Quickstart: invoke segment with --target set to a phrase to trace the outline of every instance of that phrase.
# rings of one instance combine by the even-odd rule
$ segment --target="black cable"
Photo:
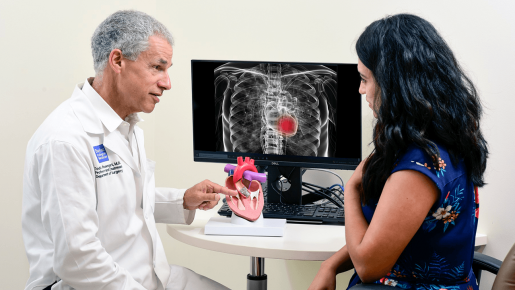
[[[342,207],[344,205],[344,201],[340,198],[340,196],[336,194],[329,189],[324,187],[322,187],[318,185],[305,182],[303,182],[303,185],[309,185],[313,187],[319,188],[319,190],[331,196],[330,194],[332,194],[337,197],[337,198],[341,203]],[[328,193],[324,192],[326,191],[330,192]]]
[[[302,182],[302,186],[303,186],[301,190],[310,193],[318,195],[328,200],[325,204],[329,202],[333,203],[335,205],[340,208],[343,208],[344,202],[342,198],[340,197],[339,193],[344,194],[339,187],[333,189],[328,187],[326,188],[312,183]],[[272,188],[281,198],[280,202],[282,203],[282,198],[284,201],[289,203],[291,201],[287,197],[282,195],[282,188],[280,190],[276,187],[275,182],[271,182]],[[288,175],[287,180],[291,183],[290,179],[291,175],[296,168],[294,166]],[[301,171],[302,176],[306,172],[306,168]],[[340,202],[339,204],[332,196],[333,194]],[[279,179],[278,182],[281,182],[281,187],[282,187],[282,183]]]
[[[291,178],[291,175],[296,168],[297,167],[293,167],[289,174],[287,178],[287,179],[291,184],[290,176]]]
[[[337,174],[336,173],[329,170],[324,169],[310,168],[305,168],[301,169],[301,175],[305,175],[303,174],[308,170],[315,170],[327,172],[332,174],[339,178],[341,182],[341,184],[336,184],[330,187],[324,187],[326,188],[313,184],[310,185],[315,186],[325,193],[330,195],[330,196],[334,195],[340,201],[343,206],[344,204],[343,181],[341,177]],[[324,205],[332,201],[328,201],[323,203]],[[332,188],[336,185],[338,185],[338,188]]]
[[[320,186],[309,183],[302,183],[309,189],[303,188],[301,189],[304,191],[321,196],[334,204],[339,208],[343,208],[343,202],[340,197],[333,193],[341,202],[341,204],[340,204],[328,194],[320,190],[316,189],[311,186],[313,186],[326,190],[331,191],[326,188],[320,187]],[[281,194],[282,190],[277,189],[274,183],[272,183],[272,187],[275,192],[283,199],[287,202],[290,202],[288,198],[287,198]],[[282,199],[281,202],[282,204]]]
[[[336,197],[340,202],[340,206],[338,207],[343,207],[344,204],[342,199],[337,195],[335,194],[331,191],[326,188],[322,188],[318,190],[320,191],[331,197],[332,199],[336,201],[332,196],[332,195],[336,196]]]
[[[327,187],[329,188],[325,188],[330,191],[339,199],[342,204],[344,204],[344,193],[341,189],[340,187],[333,188]]]
[[[337,188],[333,188],[329,190],[335,191],[337,192],[333,194],[336,194],[334,195],[341,196],[343,202],[344,204],[344,194],[343,190],[339,187],[335,187]]]
[[[306,191],[307,192],[319,195],[324,197],[330,201],[338,207],[343,207],[343,202],[341,205],[328,194],[322,190],[317,189],[314,187],[318,187],[324,189],[326,189],[319,186],[313,184],[307,183],[303,183],[303,184],[307,189],[303,188],[302,190]],[[337,198],[341,200],[339,197]]]
[[[329,201],[327,203],[331,202],[332,203],[338,207],[340,208],[343,207],[334,200],[334,199],[322,192],[318,190],[312,190],[304,188],[302,190],[312,194],[315,194],[321,196]],[[325,202],[324,204],[326,204]]]

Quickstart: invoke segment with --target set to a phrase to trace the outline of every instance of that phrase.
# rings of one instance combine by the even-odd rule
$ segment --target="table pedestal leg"
[[[247,275],[247,290],[267,290],[267,276],[264,272],[264,265],[265,259],[258,257],[250,257],[251,266],[250,267],[250,274]]]

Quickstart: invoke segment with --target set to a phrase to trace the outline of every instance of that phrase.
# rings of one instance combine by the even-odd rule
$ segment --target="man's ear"
[[[114,72],[118,74],[121,72],[122,68],[122,62],[124,59],[123,55],[120,49],[113,49],[109,55],[108,64]]]

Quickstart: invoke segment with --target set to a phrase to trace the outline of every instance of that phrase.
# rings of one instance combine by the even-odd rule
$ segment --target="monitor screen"
[[[296,63],[253,61],[236,61],[192,60],[193,140],[195,161],[234,163],[237,156],[246,156],[255,159],[256,165],[274,165],[342,169],[354,169],[361,160],[361,96],[358,91],[360,78],[355,64],[319,63]]]

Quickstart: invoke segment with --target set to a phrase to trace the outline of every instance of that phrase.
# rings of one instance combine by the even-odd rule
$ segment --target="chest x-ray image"
[[[216,122],[217,150],[221,151],[286,155],[333,157],[335,152],[337,77],[336,72],[328,66],[321,65],[299,64],[228,62],[216,68],[214,74]]]

